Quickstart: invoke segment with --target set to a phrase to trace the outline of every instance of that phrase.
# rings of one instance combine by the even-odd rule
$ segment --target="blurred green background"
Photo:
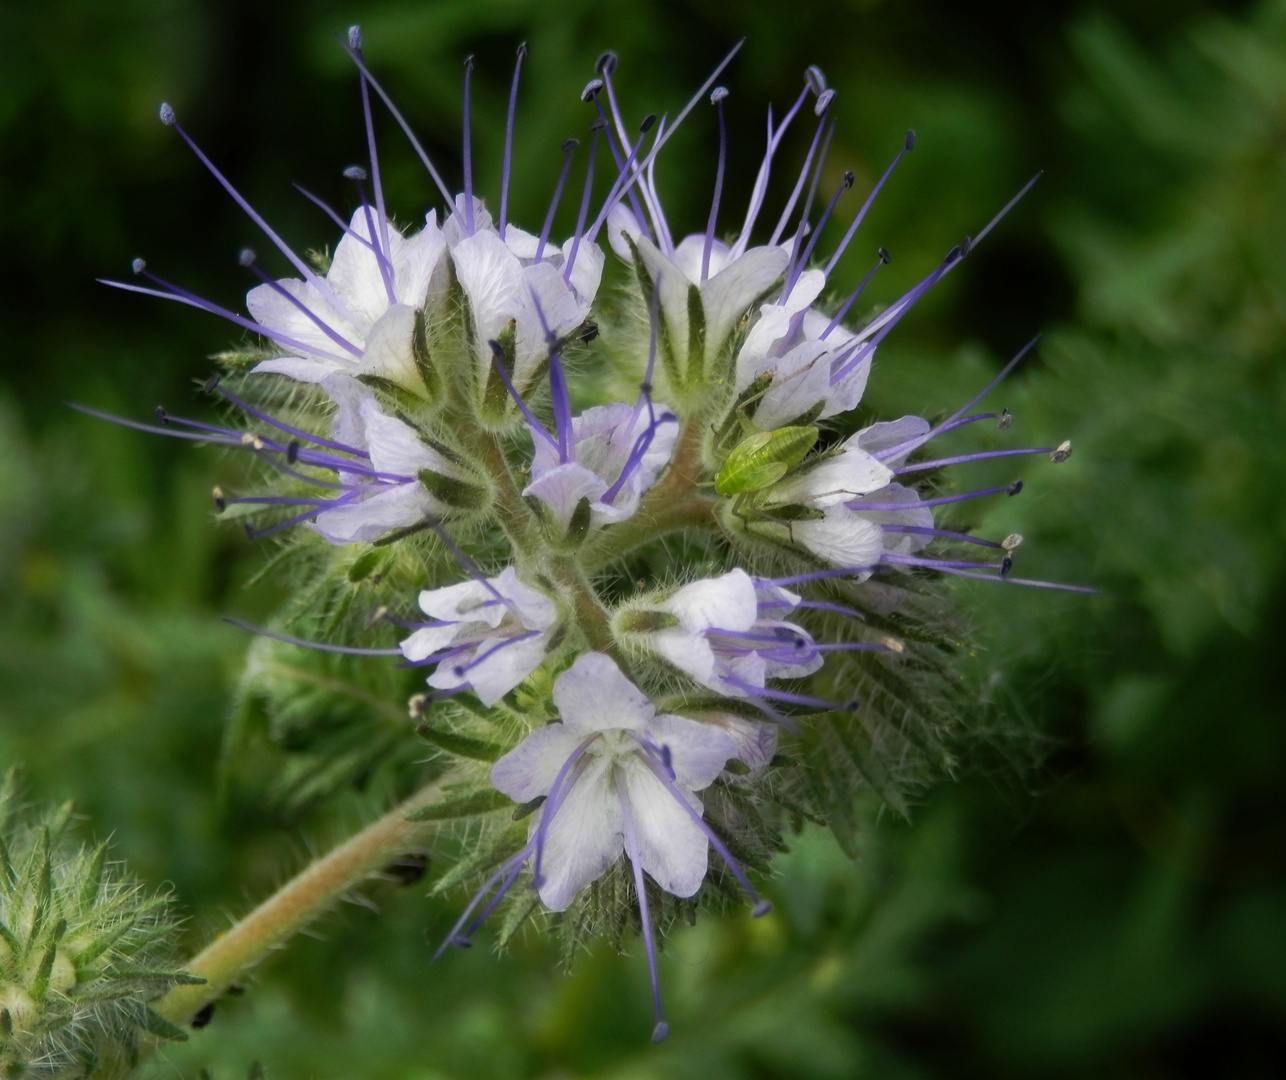
[[[298,248],[333,243],[332,227],[289,189],[292,180],[346,205],[339,169],[362,156],[356,81],[332,34],[360,20],[369,58],[449,177],[457,177],[460,61],[478,54],[476,141],[482,188],[495,198],[509,66],[518,41],[531,44],[518,127],[514,218],[536,226],[560,159],[556,146],[591,119],[576,97],[603,47],[622,54],[617,81],[631,115],[677,108],[734,40],[748,38],[727,78],[732,141],[727,222],[738,219],[762,147],[764,108],[793,101],[806,63],[819,63],[840,95],[832,174],[852,167],[863,193],[912,126],[920,142],[886,189],[838,276],[854,283],[883,244],[895,258],[868,295],[887,303],[1042,168],[1035,191],[881,348],[866,405],[884,417],[954,408],[1035,331],[1046,335],[1037,355],[998,393],[1028,443],[1077,442],[1067,466],[1024,469],[1026,492],[991,511],[987,530],[1024,532],[1023,573],[1097,585],[1096,598],[961,585],[982,646],[965,664],[977,687],[979,736],[957,782],[939,786],[907,822],[872,818],[863,858],[850,864],[824,833],[805,831],[769,886],[777,914],[759,923],[740,910],[674,933],[661,963],[674,1035],[650,1047],[645,964],[596,947],[566,976],[538,936],[500,958],[483,948],[427,962],[462,899],[424,901],[423,887],[382,890],[376,912],[346,908],[257,974],[246,996],[221,1003],[209,1028],[155,1060],[153,1076],[237,1078],[258,1058],[272,1080],[300,1077],[1055,1078],[1278,1077],[1286,1067],[1286,558],[1286,2],[926,0],[739,1],[438,0],[335,3],[164,0],[9,2],[1,5],[9,44],[0,67],[0,233],[11,271],[0,299],[0,764],[23,762],[33,798],[75,798],[90,822],[149,883],[173,885],[195,946],[316,852],[383,808],[405,778],[379,773],[321,808],[280,800],[254,781],[220,791],[216,763],[245,639],[218,616],[260,616],[280,600],[270,584],[246,585],[267,554],[211,520],[207,489],[227,465],[212,454],[98,424],[65,409],[68,398],[146,419],[153,405],[201,411],[193,385],[236,332],[205,315],[96,286],[144,254],[159,273],[235,308],[249,283],[234,262],[243,244],[268,248],[155,114],[161,99]],[[695,232],[703,223],[713,173],[712,116],[700,109],[659,170],[671,222]],[[405,221],[424,211],[434,193],[390,123],[380,121],[390,203]],[[256,777],[291,759],[286,744],[263,746]],[[783,177],[806,149],[803,128],[782,152]]]

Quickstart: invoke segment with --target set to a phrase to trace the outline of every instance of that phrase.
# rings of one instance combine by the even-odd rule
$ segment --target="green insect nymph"
[[[817,427],[786,427],[770,432],[759,432],[745,439],[732,450],[716,477],[715,490],[720,496],[731,496],[761,490],[777,482],[794,466],[800,463],[816,443],[819,433]]]

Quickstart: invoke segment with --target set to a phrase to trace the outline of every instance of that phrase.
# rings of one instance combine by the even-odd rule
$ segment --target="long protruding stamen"
[[[218,316],[255,334],[261,335],[280,344],[308,355],[334,361],[342,365],[351,366],[354,362],[347,358],[322,351],[315,346],[302,342],[204,299],[147,271],[142,259],[135,259],[134,271],[160,287],[153,289],[108,279],[97,279],[100,283],[123,290],[183,303]]]
[[[954,495],[921,500],[911,503],[885,503],[871,502],[859,499],[845,504],[848,508],[858,511],[879,512],[902,512],[923,508],[929,508],[1002,493],[1012,498],[1023,490],[1023,481],[1017,480],[1008,486],[990,488]],[[782,579],[773,579],[775,584],[786,584]]]
[[[163,124],[173,127],[203,165],[251,220],[304,277],[311,284],[331,303],[333,307],[350,321],[356,323],[346,306],[341,303],[324,279],[317,275],[307,263],[297,255],[254,209],[178,123],[173,108],[167,103],[163,103],[158,114]]]
[[[625,187],[625,178],[634,167],[645,140],[646,135],[657,122],[656,114],[648,114],[640,124],[638,141],[630,148],[623,165],[619,167],[618,174],[599,212],[587,233],[589,240],[593,241],[612,210],[622,196],[629,198],[634,216],[643,234],[652,240],[652,230],[638,200],[638,195],[633,186]]]
[[[836,128],[836,122],[832,121],[828,126],[814,169],[793,242],[787,276],[779,302],[785,303],[798,279],[803,264],[802,255],[802,248],[809,225],[809,218],[819,182]]]
[[[576,228],[563,275],[564,281],[569,284],[581,243],[593,187],[597,145],[600,132],[606,128],[606,122],[599,120],[590,126],[592,133],[582,197],[578,213]]]
[[[668,257],[674,254],[674,242],[657,188],[655,176],[656,157],[653,153],[641,167],[643,175],[639,190],[643,193],[653,221],[654,229],[658,246]],[[667,116],[662,114],[658,129],[657,144],[665,137],[666,132]]]
[[[984,388],[964,405],[940,424],[924,435],[878,452],[874,455],[882,460],[910,453],[942,434],[960,425],[961,419],[967,412],[981,401],[1018,365],[1040,340],[1039,334],[1025,344],[1018,352]]]
[[[948,539],[972,544],[998,550],[1008,550],[1004,544],[960,532],[920,526],[897,524],[882,524],[881,528],[884,532],[901,534],[920,535],[940,539]]]
[[[640,385],[640,393],[635,409],[636,417],[646,403],[650,408],[653,376],[658,344],[660,289],[661,291],[661,275],[658,274],[653,286],[649,307],[649,353],[643,381]]]
[[[517,96],[522,63],[528,52],[528,48],[525,42],[518,47],[512,80],[508,106],[502,168],[502,175],[498,225],[498,235],[501,240],[505,240],[507,218],[509,183],[512,157],[512,148]]]
[[[768,128],[767,147],[757,175],[741,232],[731,251],[731,256],[735,259],[744,253],[766,197],[771,171],[771,164],[785,132],[802,106],[811,88],[807,85],[774,132],[771,105],[768,111]]]
[[[813,229],[808,242],[791,267],[783,295],[787,297],[807,264],[827,222],[833,211],[841,195],[852,187],[855,179],[853,172],[849,171],[844,173],[843,178]]]
[[[859,283],[856,289],[849,295],[832,320],[819,336],[819,340],[825,340],[839,326],[876,272],[881,266],[889,264],[890,258],[885,248],[880,248],[878,253],[876,262]]]
[[[672,770],[665,769],[653,751],[644,745],[644,760],[653,774],[660,781],[675,800],[701,830],[710,844],[721,857],[748,896],[753,907],[752,912],[756,919],[771,912],[771,903],[760,898],[741,868],[726,846],[700,814],[678,790],[672,777]]]
[[[702,259],[700,282],[704,283],[709,275],[709,265],[725,170],[727,142],[723,103],[729,94],[725,87],[716,87],[711,96],[711,103],[716,106],[718,113],[719,141],[719,150],[714,191],[705,236]]]
[[[1052,454],[1057,449],[1053,447],[1009,449],[982,452],[920,462],[902,466],[893,471],[898,475],[935,468],[984,460],[999,458],[1040,454]]]
[[[652,1042],[661,1042],[668,1034],[668,1026],[663,1018],[653,936],[643,871],[639,855],[637,837],[625,780],[620,771],[615,770],[615,780],[622,813],[625,848],[632,869],[650,978],[656,1023],[652,1035]]]
[[[557,183],[542,228],[533,262],[538,264],[543,256],[558,205],[561,198],[570,166],[573,153],[579,144],[578,140],[571,138],[563,142],[562,149],[564,158]]]
[[[494,885],[503,878],[507,879],[497,896],[502,897],[516,876],[512,872],[515,867],[520,868],[530,855],[534,845],[529,843],[520,851],[503,862],[499,868],[492,874],[470,900],[465,909],[432,957],[432,961],[437,961],[450,945],[466,948],[470,945],[468,934],[461,936],[460,931],[469,920],[474,910]],[[494,906],[490,904],[488,911]]]
[[[250,270],[260,281],[285,299],[300,311],[331,340],[357,357],[361,358],[362,350],[337,332],[301,300],[256,265],[254,252],[245,248],[238,259],[240,265]]]
[[[409,125],[388,94],[373,76],[358,53],[343,42],[346,51],[370,86],[379,96],[405,135],[433,180],[448,207],[453,205],[452,195]]]
[[[820,95],[815,107],[819,120],[811,145],[791,194],[769,241],[769,246],[775,246],[779,241],[782,234],[808,179],[817,149],[827,122],[826,114],[835,92],[827,90]]]
[[[471,236],[475,229],[473,199],[471,128],[471,77],[474,65],[474,56],[468,56],[464,64],[463,112],[463,163],[465,210],[465,234]]]
[[[609,50],[600,55],[594,67],[605,87],[616,131],[616,136],[610,123],[607,128],[608,144],[618,171],[618,180],[633,166],[642,144],[642,137],[655,121],[654,117],[641,128],[638,144],[632,147],[628,131],[625,125],[615,96],[612,78],[619,61],[617,54]],[[636,190],[631,187],[626,193],[635,216],[643,233],[650,239],[652,235],[647,218],[642,209]],[[601,119],[607,120],[601,102],[601,95],[595,93],[592,99]],[[609,192],[609,200],[605,201],[601,215],[609,211],[614,202]],[[616,145],[617,136],[626,152],[624,161]],[[596,231],[598,216],[591,230],[591,236]]]
[[[1043,176],[1043,170],[1034,175],[1005,205],[973,239],[974,246],[981,242],[990,231],[1004,218]]]
[[[628,179],[624,180],[621,189],[613,194],[616,198],[624,195],[632,185],[638,182],[647,168],[654,162],[661,149],[695,107],[711,90],[724,70],[745,43],[744,37],[732,47],[680,112],[672,125],[666,131],[659,130],[657,139],[649,153],[630,174]],[[599,216],[605,218],[605,213]]]
[[[365,451],[324,437],[311,434],[270,416],[248,402],[233,394],[217,383],[207,386],[209,392],[216,393],[231,404],[254,418],[298,439],[345,453],[352,454],[369,459],[369,454]]]
[[[532,838],[534,845],[533,874],[532,888],[539,890],[545,884],[542,872],[544,847],[555,816],[561,807],[571,786],[567,781],[573,769],[591,745],[601,736],[601,732],[594,732],[577,745],[557,773],[541,810],[541,816]]]
[[[387,272],[381,267],[390,304],[397,303],[394,289],[391,258],[392,252],[388,230],[388,218],[384,198],[377,154],[369,91],[366,78],[363,74],[359,80],[371,173],[371,178],[379,227],[378,242],[387,265]],[[362,46],[360,28],[354,25],[349,31],[349,45],[360,57]],[[376,240],[376,232],[372,230],[372,240]]]
[[[357,189],[360,203],[372,242],[369,246],[374,254],[384,287],[386,296],[390,305],[397,303],[394,285],[394,275],[393,266],[388,253],[385,249],[387,245],[387,229],[382,230],[386,242],[382,245],[379,239],[381,234],[376,227],[376,217],[378,210],[373,211],[370,201],[366,198],[364,182],[368,175],[366,170],[358,166],[351,166],[343,170],[344,177],[353,181]]]
[[[641,465],[654,440],[657,429],[664,423],[677,423],[677,417],[667,414],[658,420],[648,399],[649,424],[636,440],[618,478],[600,498],[603,503],[610,504],[630,477]]]
[[[538,296],[532,289],[530,295],[544,333],[549,351],[548,363],[551,400],[555,419],[557,442],[561,465],[575,460],[575,441],[573,433],[572,410],[568,386],[558,349],[558,343],[549,325]]]
[[[489,342],[497,371],[505,385],[507,390],[519,409],[534,434],[541,436],[553,447],[558,448],[558,440],[553,437],[530,411],[516,390],[509,374],[505,368],[505,356],[503,347],[495,340]]]
[[[903,146],[875,185],[850,225],[825,267],[824,272],[828,278],[859,227],[878,193],[904,155],[914,148],[916,136],[914,130],[909,130],[906,135]]]
[[[402,656],[400,648],[363,648],[335,645],[322,642],[316,642],[260,628],[233,617],[224,617],[223,621],[237,628],[253,634],[287,644],[308,648],[318,651],[348,655],[368,657]]]

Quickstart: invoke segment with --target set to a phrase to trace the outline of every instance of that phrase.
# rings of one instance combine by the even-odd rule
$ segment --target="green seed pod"
[[[38,818],[15,808],[13,773],[0,788],[0,1077],[85,1077],[111,1072],[134,1062],[143,1033],[178,1039],[186,1036],[152,1011],[149,1005],[174,985],[199,981],[174,968],[176,928],[163,897],[149,895],[108,859],[106,846],[84,849],[65,834],[70,808]]]

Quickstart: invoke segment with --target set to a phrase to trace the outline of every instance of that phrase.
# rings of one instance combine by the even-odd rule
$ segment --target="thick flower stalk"
[[[767,147],[734,232],[724,200],[729,98],[714,74],[676,116],[627,122],[609,52],[582,91],[588,130],[562,144],[562,167],[539,231],[524,231],[507,219],[523,47],[515,67],[498,199],[489,203],[472,173],[470,62],[464,69],[463,191],[453,192],[367,66],[355,27],[348,39],[366,120],[367,161],[345,168],[356,206],[342,214],[307,194],[340,232],[331,259],[300,257],[202,152],[168,105],[160,112],[292,268],[276,279],[248,252],[240,262],[258,278],[242,314],[207,302],[134,262],[145,283],[110,283],[215,313],[262,341],[209,384],[232,414],[224,425],[160,414],[161,424],[127,424],[247,453],[261,464],[248,492],[215,494],[218,511],[302,554],[303,576],[263,648],[313,648],[359,673],[392,663],[427,673],[396,741],[427,740],[442,793],[420,817],[462,822],[463,856],[434,886],[482,885],[443,944],[465,945],[498,905],[507,905],[501,940],[538,909],[571,946],[587,933],[640,927],[651,974],[657,1039],[665,1034],[653,936],[700,893],[748,896],[756,916],[768,912],[752,884],[801,813],[829,823],[850,848],[858,803],[872,792],[895,808],[952,760],[954,739],[968,720],[948,661],[959,636],[945,582],[959,576],[1046,587],[1011,573],[1020,537],[980,538],[960,516],[979,499],[1017,495],[1022,481],[957,490],[954,471],[978,460],[1040,454],[1062,463],[1071,445],[929,453],[936,440],[988,420],[1007,432],[1009,412],[974,411],[1026,351],[959,411],[935,423],[909,416],[858,428],[853,421],[881,342],[939,279],[959,266],[1016,200],[864,324],[854,306],[888,256],[883,247],[846,299],[827,292],[875,196],[915,141],[911,134],[835,243],[830,222],[855,179],[819,195],[836,97],[815,67],[779,122],[769,113]],[[705,228],[677,239],[656,185],[664,148],[707,99],[720,133]],[[395,225],[382,188],[372,111],[380,98],[424,164],[442,203],[412,207],[413,230]],[[775,155],[799,118],[810,122],[802,168],[775,219],[764,218]],[[266,709],[297,717],[302,691],[285,678],[262,689]],[[571,236],[552,238],[564,202]],[[615,401],[598,387],[632,387]],[[607,281],[618,302],[600,304]]]

